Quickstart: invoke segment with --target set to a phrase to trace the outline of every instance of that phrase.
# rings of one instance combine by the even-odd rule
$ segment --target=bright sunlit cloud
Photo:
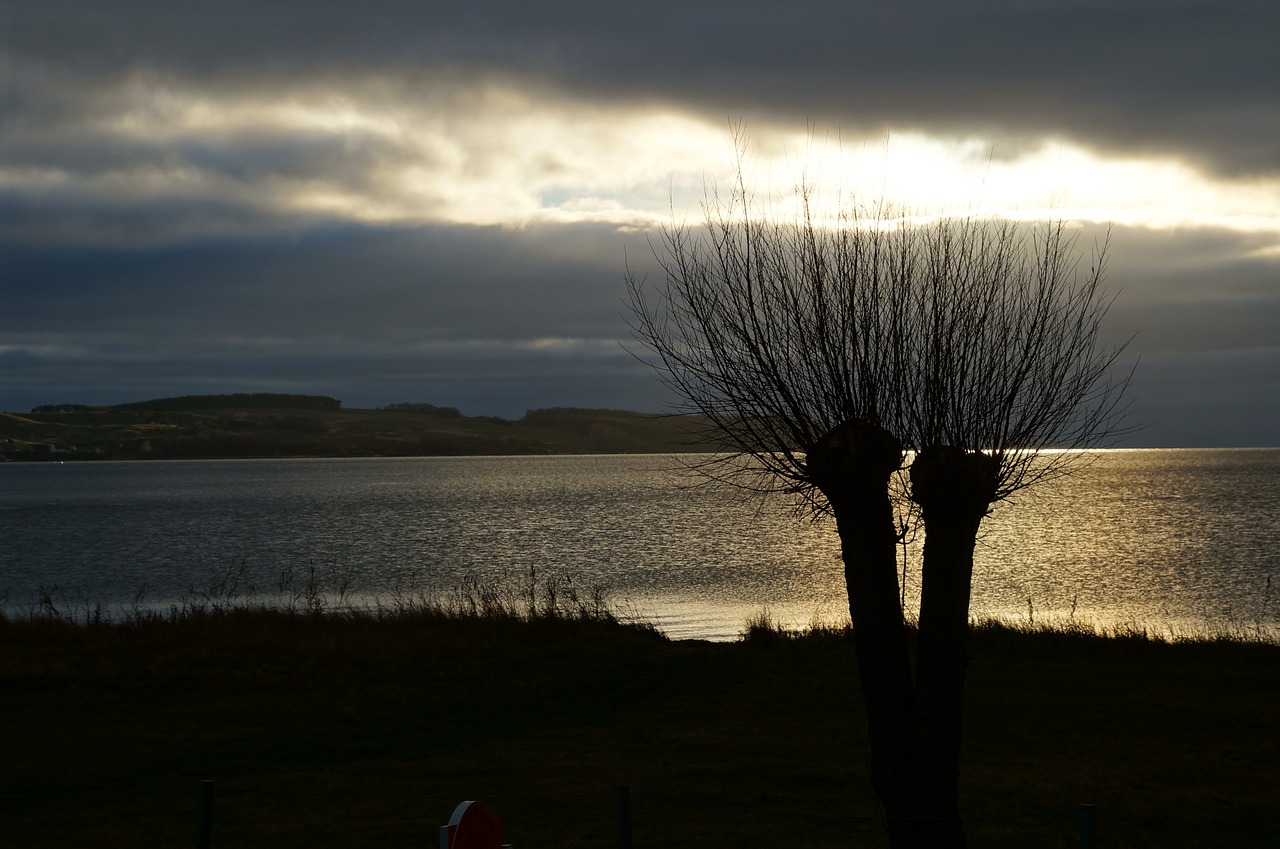
[[[841,199],[853,198],[886,202],[894,208],[924,215],[949,214],[989,215],[1029,220],[1057,219],[1104,222],[1160,229],[1201,225],[1248,232],[1280,232],[1280,181],[1233,184],[1212,181],[1185,164],[1169,159],[1113,159],[1063,140],[1046,140],[1033,150],[1012,158],[1002,157],[997,143],[976,139],[957,142],[908,133],[855,144],[796,136],[787,147],[788,152],[754,164],[755,177],[781,197],[791,190],[786,176],[801,174],[819,190],[818,205],[833,198],[822,187],[837,188]]]
[[[270,216],[410,224],[426,222],[513,226],[541,223],[605,222],[633,228],[700,218],[704,194],[731,181],[735,156],[731,128],[661,106],[601,105],[503,82],[467,81],[416,88],[371,80],[233,91],[139,73],[99,93],[98,105],[72,133],[63,128],[21,130],[14,142],[33,152],[26,162],[0,167],[0,187],[34,195],[50,192],[104,202],[219,202]],[[921,214],[969,214],[1094,221],[1159,228],[1204,226],[1251,232],[1280,232],[1280,182],[1217,182],[1176,159],[1113,158],[1063,139],[1041,139],[1008,156],[1000,142],[976,137],[957,141],[910,133],[852,141],[847,133],[762,126],[743,128],[749,143],[745,169],[754,190],[785,205],[801,177],[820,187],[835,187],[843,201],[880,202]]]

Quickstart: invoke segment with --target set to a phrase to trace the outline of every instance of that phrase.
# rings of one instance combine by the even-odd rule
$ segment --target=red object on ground
[[[502,849],[500,826],[500,821],[483,803],[476,801],[464,801],[456,807],[447,826],[442,827],[440,845],[441,849]]]

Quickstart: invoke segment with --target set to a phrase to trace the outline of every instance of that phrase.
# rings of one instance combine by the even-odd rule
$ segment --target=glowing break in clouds
[[[254,212],[253,223],[329,220],[406,224],[430,222],[512,226],[549,222],[605,222],[633,228],[700,217],[703,193],[730,180],[735,158],[730,128],[656,105],[601,105],[507,82],[471,79],[319,81],[305,85],[260,83],[244,92],[139,72],[94,90],[91,109],[79,102],[58,119],[14,128],[1,147],[0,187],[37,204],[44,198],[87,207],[216,204]],[[1206,226],[1253,232],[1280,232],[1280,182],[1243,184],[1214,181],[1176,160],[1110,158],[1064,140],[1022,140],[1019,155],[1005,156],[1000,143],[978,138],[952,142],[910,133],[865,140],[763,126],[748,128],[747,177],[759,192],[785,198],[803,174],[816,185],[838,187],[843,196],[917,211],[1105,221],[1156,228]],[[172,215],[146,220],[158,232],[134,234],[137,241],[157,241],[194,234],[209,220]],[[58,102],[56,83],[40,80],[48,95]]]
[[[1064,140],[1044,140],[1016,157],[1002,157],[999,143],[980,139],[950,141],[909,133],[853,144],[830,137],[819,139],[798,135],[774,142],[770,154],[750,161],[748,179],[783,199],[801,175],[819,190],[815,205],[853,198],[863,202],[886,201],[892,208],[920,214],[989,215],[1030,220],[1058,219],[1111,223],[1159,229],[1182,227],[1213,227],[1245,232],[1280,232],[1280,180],[1267,183],[1231,183],[1210,180],[1186,164],[1170,159],[1114,159]],[[839,192],[822,195],[824,186]]]

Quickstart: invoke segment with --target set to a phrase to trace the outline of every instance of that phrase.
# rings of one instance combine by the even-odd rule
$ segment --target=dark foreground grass
[[[232,609],[88,626],[40,616],[0,619],[0,722],[5,738],[0,776],[0,844],[11,849],[52,846],[190,846],[195,844],[197,784],[215,780],[213,847],[434,847],[436,830],[460,799],[481,798],[503,819],[506,838],[522,849],[617,846],[612,787],[629,785],[636,848],[884,846],[866,773],[865,735],[850,644],[838,630],[793,638],[758,629],[743,643],[670,642],[653,632],[598,617],[447,616],[421,608],[347,615]],[[1180,643],[982,626],[973,635],[962,795],[973,847],[1077,847],[1077,805],[1097,804],[1099,847],[1279,846],[1280,646],[1234,641]]]

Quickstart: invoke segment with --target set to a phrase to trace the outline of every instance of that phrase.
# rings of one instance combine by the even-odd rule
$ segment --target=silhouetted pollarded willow
[[[1061,222],[1033,227],[995,219],[944,218],[922,223],[879,208],[843,207],[819,216],[814,186],[800,184],[796,216],[782,219],[755,205],[740,158],[734,188],[707,200],[703,227],[669,226],[652,243],[664,279],[655,285],[627,269],[633,331],[662,379],[728,451],[696,466],[709,479],[760,492],[788,492],[833,518],[840,539],[858,669],[866,708],[873,784],[882,804],[892,847],[964,846],[957,791],[970,590],[977,533],[992,505],[1023,487],[1061,475],[1086,455],[1068,450],[1100,446],[1120,433],[1129,374],[1115,370],[1123,346],[1105,347],[1099,333],[1110,302],[1102,290],[1107,245],[1097,246],[1087,271],[1080,266],[1075,239]],[[905,523],[918,517],[925,531],[914,674],[895,556]]]

